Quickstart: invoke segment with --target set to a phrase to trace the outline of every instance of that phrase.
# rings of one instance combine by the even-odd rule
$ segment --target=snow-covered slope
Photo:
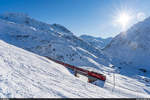
[[[112,39],[112,37],[104,39],[100,37],[95,37],[87,35],[81,35],[80,38],[87,42],[95,47],[99,49],[102,49],[108,45]]]
[[[138,82],[137,80],[117,74],[115,74],[116,82],[115,88],[113,85],[113,80],[112,75],[114,75],[110,72],[105,83],[100,84],[100,87],[91,84],[80,80],[72,75],[66,68],[61,65],[57,64],[54,62],[43,57],[24,50],[22,49],[6,43],[4,41],[0,40],[0,98],[6,98],[4,97],[11,98],[18,98],[22,97],[27,98],[49,98],[47,97],[53,98],[57,97],[58,98],[104,98],[112,98],[125,97],[123,98],[130,97],[150,97],[148,88],[149,90],[148,83],[147,86],[141,82]],[[108,68],[110,69],[104,69],[109,71],[112,69]]]
[[[16,46],[20,47],[38,54],[42,56],[46,56],[74,65],[82,67],[85,66],[91,67],[99,69],[102,65],[100,64],[109,65],[108,59],[102,52],[102,51],[97,49],[88,43],[84,42],[84,41],[77,37],[70,31],[64,27],[58,24],[54,24],[52,25],[48,24],[35,20],[24,14],[16,13],[6,13],[8,14],[4,14],[0,15],[0,39],[1,39],[7,42]]]
[[[128,30],[125,32],[120,33],[119,35],[114,38],[113,39],[111,42],[104,50],[108,55],[112,57],[112,62],[117,66],[129,66],[134,67],[140,69],[145,69],[150,71],[150,60],[149,62],[150,56],[150,18],[148,18],[143,21],[144,22],[140,22],[134,25]]]
[[[148,77],[143,77],[139,75],[135,75],[138,71],[134,69],[128,69],[132,73],[127,72],[124,70],[119,70],[115,68],[106,67],[105,65],[110,65],[109,60],[103,53],[102,51],[97,49],[90,44],[73,35],[73,33],[61,25],[55,24],[52,25],[37,21],[24,14],[9,13],[9,14],[0,15],[0,62],[0,97],[112,97],[146,97],[150,97],[150,82]],[[54,59],[61,60],[68,63],[76,65],[79,67],[90,68],[95,71],[105,74],[107,78],[105,82],[100,82],[99,86],[96,86],[80,80],[72,75],[67,69],[62,66],[51,61],[41,56],[48,56]],[[99,82],[94,82],[98,84]]]
[[[0,98],[6,98],[4,97],[10,98],[19,97],[30,98],[34,97],[40,98],[45,97],[43,98],[52,97],[50,98],[57,97],[61,98],[72,97],[94,97],[117,97],[108,91],[104,89],[100,88],[96,86],[79,80],[71,74],[70,73],[66,68],[49,60],[45,58],[29,52],[6,43],[1,40],[0,41]]]

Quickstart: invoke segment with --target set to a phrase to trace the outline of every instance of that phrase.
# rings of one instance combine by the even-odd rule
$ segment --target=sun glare
[[[117,21],[120,25],[121,25],[123,30],[125,30],[127,25],[128,25],[128,24],[130,20],[130,16],[126,13],[122,13],[118,16]]]

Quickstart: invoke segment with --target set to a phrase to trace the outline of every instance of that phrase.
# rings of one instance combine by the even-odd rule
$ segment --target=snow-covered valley
[[[81,35],[80,38],[87,42],[95,47],[99,49],[103,49],[104,48],[109,44],[112,39],[112,37],[106,38],[104,39],[100,37],[95,37],[87,35]]]
[[[90,98],[129,98],[127,97],[136,98],[145,98],[150,97],[150,73],[148,69],[147,72],[140,71],[137,67],[132,67],[127,65],[117,66],[117,63],[113,62],[114,58],[110,57],[111,53],[108,51],[112,51],[114,49],[109,48],[118,36],[113,39],[110,45],[107,46],[103,51],[94,47],[94,46],[76,36],[70,31],[64,27],[58,24],[48,24],[35,20],[24,14],[12,13],[0,15],[0,64],[0,97],[26,97],[24,98],[39,97],[37,98],[45,97],[73,98],[74,97],[81,98],[85,97]],[[42,56],[47,56],[76,66],[102,73],[107,76],[105,82],[97,81],[92,84],[85,82],[71,74],[69,70],[63,66],[52,61]],[[98,85],[92,85],[96,83]],[[119,62],[120,60],[115,60]]]

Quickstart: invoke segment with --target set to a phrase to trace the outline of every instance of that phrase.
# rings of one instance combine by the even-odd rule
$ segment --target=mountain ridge
[[[120,34],[113,38],[113,39],[109,45],[102,51],[104,51],[114,59],[115,59],[114,64],[118,62],[123,63],[124,63],[124,66],[131,66],[139,68],[143,68],[149,70],[149,67],[148,67],[150,64],[148,60],[149,58],[150,60],[150,51],[149,53],[150,47],[149,49],[150,43],[150,18],[148,18],[134,25],[125,32],[120,33]],[[122,65],[118,63],[118,66]]]
[[[146,74],[143,72],[144,75],[136,74],[140,71],[130,67],[130,69],[125,67],[120,69],[115,67],[111,64],[110,59],[104,54],[105,52],[101,50],[94,47],[90,44],[76,36],[70,31],[62,26],[57,24],[52,27],[54,25],[44,23],[30,18],[29,17],[26,23],[26,15],[21,14],[19,19],[16,15],[14,17],[10,17],[13,16],[8,14],[4,16],[0,15],[0,60],[0,68],[2,73],[0,73],[0,97],[48,97],[58,97],[62,98],[73,97],[104,97],[122,97],[126,98],[131,97],[149,97],[150,89],[149,78],[144,76]],[[87,83],[80,79],[75,77],[64,67],[59,64],[54,63],[53,61],[49,60],[41,56],[48,56],[54,59],[62,61],[78,67],[83,67],[88,70],[90,70],[101,73],[106,75],[106,81],[102,83],[96,82],[92,84],[98,83],[97,86]]]
[[[85,42],[81,39],[77,37],[70,31],[61,25],[57,24],[48,24],[34,20],[34,19],[22,14],[20,16],[16,16],[19,14],[11,13],[9,14],[0,15],[0,24],[2,27],[0,31],[1,34],[0,37],[3,41],[4,40],[9,43],[17,46],[27,50],[38,54],[42,56],[48,56],[55,59],[74,65],[82,67],[83,66],[91,67],[99,69],[104,65],[109,65],[109,61],[108,63],[109,58],[104,55],[102,51]],[[12,38],[9,41],[8,38]]]

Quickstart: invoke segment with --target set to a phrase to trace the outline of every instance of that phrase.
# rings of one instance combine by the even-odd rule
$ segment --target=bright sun
[[[130,20],[130,16],[126,13],[121,13],[118,17],[117,22],[122,26],[123,30],[127,28],[126,27],[128,24]]]

